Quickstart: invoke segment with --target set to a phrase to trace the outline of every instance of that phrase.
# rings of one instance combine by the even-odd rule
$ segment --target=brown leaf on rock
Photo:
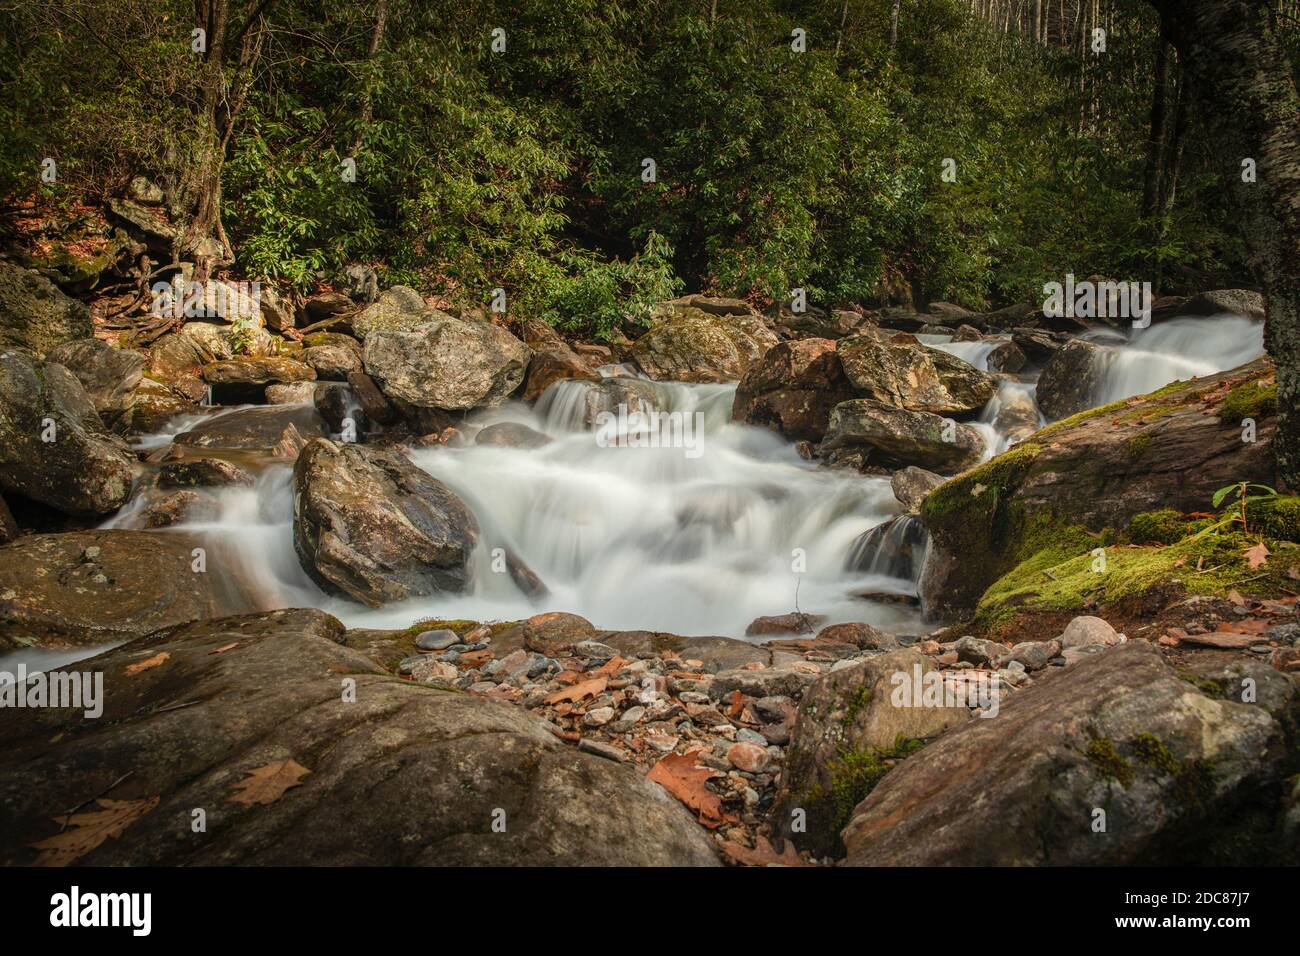
[[[61,833],[30,845],[42,851],[34,863],[38,866],[67,866],[96,848],[110,838],[116,838],[132,823],[156,807],[160,801],[160,796],[138,800],[117,800],[100,798],[95,801],[101,809],[54,818],[65,828]]]
[[[551,693],[544,698],[544,702],[548,704],[557,704],[563,702],[578,702],[589,697],[594,698],[605,690],[608,681],[607,677],[602,676],[589,680],[580,682],[566,688],[562,688]]]
[[[271,763],[246,772],[250,775],[234,785],[233,789],[239,792],[231,796],[231,801],[248,806],[259,804],[269,804],[277,801],[288,789],[301,785],[301,778],[311,772],[307,769],[291,759]]]
[[[806,867],[812,865],[801,859],[791,841],[784,842],[784,851],[778,854],[770,842],[762,836],[758,836],[755,841],[756,845],[752,850],[731,841],[724,842],[721,846],[723,852],[732,862],[745,866],[779,866]]]
[[[235,641],[215,649],[208,653],[213,654],[221,654],[229,651],[239,646],[239,642]]]
[[[134,676],[139,673],[159,666],[167,661],[170,657],[169,652],[161,652],[145,660],[129,665],[125,668],[125,676]]]
[[[1243,555],[1248,563],[1248,567],[1252,569],[1259,567],[1267,563],[1267,559],[1271,553],[1262,541],[1256,545],[1246,550]]]
[[[659,760],[645,778],[659,784],[673,796],[697,814],[698,821],[707,828],[716,828],[729,820],[719,796],[708,789],[705,783],[718,772],[698,765],[692,754],[668,754]]]

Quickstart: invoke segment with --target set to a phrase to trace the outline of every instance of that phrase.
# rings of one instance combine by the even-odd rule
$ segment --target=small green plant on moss
[[[234,319],[227,333],[227,337],[232,351],[236,354],[246,354],[251,353],[259,326],[256,320],[250,316],[239,316]]]
[[[846,729],[851,727],[861,709],[867,705],[872,699],[872,693],[870,688],[864,684],[859,687],[853,695],[846,708],[842,721],[842,726]]]
[[[1182,768],[1179,762],[1160,739],[1150,733],[1141,733],[1131,741],[1135,757],[1140,762],[1170,775],[1177,775]]]
[[[1089,743],[1085,751],[1086,756],[1090,762],[1105,779],[1112,780],[1126,787],[1132,783],[1134,775],[1130,763],[1118,753],[1112,740],[1108,737],[1094,737]]]
[[[1228,517],[1218,526],[1225,526],[1234,521],[1240,520],[1243,533],[1249,533],[1247,503],[1271,500],[1279,497],[1279,492],[1268,486],[1245,482],[1240,482],[1217,489],[1212,498],[1212,506],[1217,510],[1228,496],[1234,495],[1233,504],[1239,506],[1239,514]],[[1264,494],[1250,495],[1250,489],[1260,489]]]
[[[1215,699],[1223,699],[1225,694],[1221,686],[1214,681],[1184,669],[1179,669],[1176,676],[1195,687],[1205,696]]]
[[[840,758],[829,765],[832,778],[829,796],[832,806],[834,823],[833,831],[837,833],[847,825],[855,807],[865,799],[896,762],[917,752],[925,746],[925,741],[899,737],[892,748],[885,750],[870,749],[841,751]]]

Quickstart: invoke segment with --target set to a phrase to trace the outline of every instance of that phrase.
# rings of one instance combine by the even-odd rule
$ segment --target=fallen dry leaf
[[[709,828],[715,828],[728,821],[720,797],[705,787],[705,782],[718,772],[697,765],[693,755],[666,754],[647,775],[645,779],[659,784],[689,809],[695,812],[700,823]]]
[[[593,698],[604,691],[608,682],[608,677],[601,676],[590,680],[580,682],[566,688],[562,688],[551,693],[544,698],[544,702],[548,704],[557,704],[563,702],[577,702],[589,697]]]
[[[156,807],[160,801],[160,796],[138,800],[117,800],[101,798],[95,801],[102,809],[54,818],[56,822],[68,828],[55,835],[30,846],[42,851],[34,863],[38,866],[67,866],[99,846],[111,837],[116,838],[133,822]]]
[[[209,652],[211,654],[221,654],[229,651],[239,646],[239,642],[235,641]]]
[[[311,772],[307,769],[291,759],[273,762],[246,772],[250,775],[234,785],[233,790],[240,791],[229,798],[234,802],[249,806],[257,804],[269,804],[279,799],[288,789],[300,785],[302,777]]]
[[[160,652],[161,653],[142,661],[129,665],[125,668],[125,676],[134,676],[146,670],[154,668],[166,662],[170,657],[169,652]]]
[[[757,836],[755,848],[750,849],[729,840],[721,844],[722,852],[732,861],[745,866],[768,866],[772,865],[798,867],[811,866],[801,858],[790,841],[786,841],[784,852],[778,855],[770,842],[762,836]]]
[[[1267,563],[1267,559],[1271,552],[1262,541],[1256,545],[1246,550],[1243,555],[1247,561],[1249,568],[1254,569]]]

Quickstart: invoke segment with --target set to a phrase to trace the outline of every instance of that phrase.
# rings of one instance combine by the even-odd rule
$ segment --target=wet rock
[[[1038,384],[1037,395],[1039,406],[1050,419],[1061,419],[1093,407],[1104,372],[1104,357],[1109,350],[1085,341],[1076,339],[1054,354],[1044,368]]]
[[[317,610],[291,610],[199,623],[114,650],[96,662],[105,675],[105,711],[91,735],[81,711],[0,712],[0,801],[8,810],[0,850],[5,859],[31,863],[39,854],[28,845],[59,832],[48,808],[74,806],[121,776],[121,754],[133,754],[131,777],[113,790],[115,799],[160,798],[160,804],[77,861],[89,865],[421,865],[709,865],[717,861],[708,837],[683,807],[629,766],[567,746],[540,720],[517,707],[460,693],[437,692],[396,679],[361,653],[344,646],[340,622]],[[231,788],[257,768],[288,759],[303,767],[297,784],[273,802],[251,807],[230,802]],[[225,824],[196,835],[174,823],[198,807],[221,808]],[[169,655],[165,663],[126,677],[126,668],[160,652]],[[340,702],[340,673],[357,682],[356,704]],[[214,656],[212,651],[234,642],[235,650]],[[163,709],[179,701],[193,703],[181,709]],[[491,827],[504,814],[504,832]]]
[[[231,360],[236,357],[235,345],[230,332],[230,326],[214,322],[188,321],[176,332],[161,336],[148,349],[149,373],[159,381],[173,383],[180,379],[199,377],[203,367],[213,363]],[[271,348],[271,336],[262,329],[258,329],[253,333],[250,351],[253,356],[265,355]]]
[[[254,482],[253,476],[246,470],[231,462],[218,458],[199,458],[164,464],[159,470],[158,485],[164,488],[189,488],[197,486],[215,487],[232,486],[252,486]]]
[[[821,615],[793,612],[787,614],[772,616],[761,616],[753,620],[746,628],[746,636],[756,636],[780,634],[812,634],[819,625],[825,621],[825,616]]]
[[[383,425],[391,423],[396,417],[396,412],[371,377],[363,372],[353,371],[348,374],[347,383],[360,404],[367,420]]]
[[[978,462],[984,448],[981,436],[969,426],[930,413],[904,410],[869,399],[858,399],[838,404],[833,410],[826,436],[821,447],[823,451],[835,451],[850,448],[868,449],[870,461],[899,466],[914,465],[941,473],[953,473]]]
[[[532,351],[507,331],[489,323],[446,318],[430,320],[411,331],[376,329],[365,337],[364,368],[390,400],[396,399],[420,409],[461,410],[500,403],[522,383]]]
[[[59,345],[92,336],[93,330],[89,311],[84,304],[65,295],[52,283],[38,273],[0,259],[0,337],[0,349],[27,348],[40,358]]]
[[[658,394],[653,383],[639,379],[620,377],[614,377],[594,382],[585,388],[575,424],[591,429],[600,427],[602,422],[618,416],[624,408],[629,418],[634,415],[647,416],[658,409]],[[538,407],[542,412],[548,408],[549,394]]]
[[[1067,333],[1055,333],[1048,330],[1028,327],[1016,327],[1012,333],[1013,343],[1021,349],[1029,360],[1041,364],[1048,361],[1069,342],[1075,340]]]
[[[195,519],[204,511],[205,498],[197,492],[190,490],[184,490],[167,495],[150,503],[144,513],[144,527],[156,529],[171,526]]]
[[[967,707],[927,706],[924,698],[910,693],[905,698],[899,691],[905,684],[909,691],[935,669],[932,661],[911,649],[897,651],[841,668],[820,678],[803,693],[787,753],[785,769],[772,817],[787,838],[822,855],[841,855],[839,832],[873,781],[866,772],[855,776],[853,755],[860,755],[859,763],[879,762],[882,754],[894,754],[905,741],[925,741],[971,719]],[[792,826],[794,808],[804,809],[806,830],[797,834]]]
[[[123,443],[105,430],[92,401],[79,380],[65,366],[37,361],[28,353],[8,349],[0,353],[0,488],[23,495],[70,515],[91,516],[109,514],[127,502],[136,468]]]
[[[785,342],[772,347],[750,366],[739,383],[733,404],[732,419],[766,427],[792,440],[820,440],[825,433],[832,408],[838,403],[855,397],[855,391],[841,367],[834,340],[817,338]]]
[[[528,365],[525,384],[521,399],[525,402],[534,402],[555,382],[565,380],[579,380],[594,381],[599,379],[599,375],[575,352],[560,339],[542,344],[527,343],[534,349]]]
[[[315,386],[313,397],[315,407],[333,433],[341,433],[350,427],[351,440],[360,440],[366,429],[367,424],[365,413],[350,386],[341,382],[324,382]]]
[[[997,409],[994,426],[997,431],[1006,436],[1009,443],[1014,444],[1026,440],[1039,430],[1039,413],[1032,397],[1027,391],[1007,389],[999,392]]]
[[[1261,321],[1265,315],[1265,298],[1259,292],[1243,289],[1222,289],[1201,293],[1188,299],[1169,314],[1169,318],[1185,316],[1206,316],[1224,314],[1238,315]]]
[[[961,359],[946,352],[923,346],[910,336],[895,336],[883,341],[867,336],[859,336],[839,342],[838,355],[846,375],[861,397],[899,409],[934,414],[969,413],[981,409],[996,391],[993,378]]]
[[[846,569],[914,582],[919,574],[926,554],[927,538],[924,526],[918,519],[910,515],[903,515],[891,519],[862,533],[853,543],[846,564]]]
[[[1021,371],[1028,362],[1028,358],[1019,345],[1012,341],[997,346],[990,352],[987,358],[987,366],[991,371],[1007,373],[1015,373]]]
[[[693,306],[674,309],[667,318],[642,335],[633,345],[632,354],[638,364],[650,378],[659,381],[708,382],[735,382],[742,378],[750,366],[779,341],[758,316],[743,314],[712,315]]]
[[[313,406],[268,406],[239,409],[212,416],[194,427],[174,437],[174,444],[192,447],[233,450],[263,450],[281,457],[295,457],[307,440],[326,434],[326,424]]]
[[[219,613],[213,569],[195,563],[198,540],[177,533],[157,534],[140,531],[109,530],[23,536],[0,548],[0,647],[90,644],[142,635],[152,631]]]
[[[499,422],[483,428],[475,437],[475,445],[515,448],[539,448],[551,443],[551,438],[523,424],[514,422]]]
[[[78,378],[105,426],[111,430],[123,431],[130,425],[137,387],[142,379],[146,356],[142,353],[126,349],[115,348],[96,338],[87,338],[65,343],[54,348],[47,354],[47,361],[63,365]]]
[[[1135,641],[1104,651],[1063,670],[1052,670],[1003,702],[997,718],[969,720],[892,769],[858,807],[843,834],[849,865],[1155,865],[1295,863],[1295,842],[1279,840],[1287,730],[1264,707],[1208,697],[1174,672],[1148,643]],[[1105,812],[1106,831],[1097,831],[1098,809]]]
[[[917,512],[926,495],[945,481],[943,477],[924,469],[913,466],[908,466],[895,472],[891,477],[891,489],[899,503],[912,515]]]
[[[480,537],[477,521],[462,501],[447,487],[396,453],[318,438],[305,447],[294,468],[295,505],[293,542],[304,569],[323,587],[374,607],[410,597],[465,590],[471,582],[471,554]]]

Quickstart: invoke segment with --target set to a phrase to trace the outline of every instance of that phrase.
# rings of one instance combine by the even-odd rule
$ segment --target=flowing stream
[[[512,619],[554,609],[583,615],[601,627],[740,637],[755,617],[801,611],[826,615],[830,621],[862,620],[901,634],[924,632],[914,600],[925,543],[915,520],[879,527],[901,513],[887,479],[819,467],[800,458],[792,444],[768,431],[730,421],[735,386],[639,382],[660,412],[677,414],[668,424],[626,421],[592,429],[590,393],[598,384],[568,381],[555,384],[533,408],[514,402],[473,415],[463,430],[467,436],[498,422],[517,422],[547,436],[549,443],[533,448],[473,444],[415,450],[411,460],[455,490],[473,509],[483,530],[471,590],[371,609],[323,592],[302,569],[293,548],[291,467],[276,463],[263,468],[254,487],[215,489],[209,515],[155,532],[200,534],[210,550],[209,566],[250,610],[307,605],[326,609],[351,626],[404,627],[421,618]],[[1112,345],[1097,359],[1106,364],[1098,404],[1156,389],[1172,381],[1233,368],[1263,353],[1262,324],[1236,315],[1171,321],[1128,334],[1099,329],[1087,337]],[[1005,410],[1018,408],[1021,432],[1045,423],[1036,406],[1032,376],[1003,376],[996,395],[972,425],[985,437],[987,458],[1024,436],[1007,430]],[[533,601],[492,565],[495,546],[515,552],[546,584],[549,594]],[[941,336],[923,336],[924,344],[950,352],[983,369],[997,341],[953,342]],[[22,658],[32,670],[66,663],[93,650],[66,653],[22,652],[0,656],[0,669]],[[203,416],[186,416],[136,443],[142,449],[158,449]],[[104,527],[143,528],[143,492]],[[610,366],[604,374],[627,377],[629,368]]]

